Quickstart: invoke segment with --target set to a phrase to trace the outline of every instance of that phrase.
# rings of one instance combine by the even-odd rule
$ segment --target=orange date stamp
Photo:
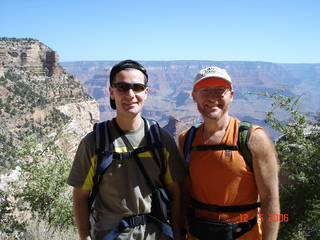
[[[288,222],[289,220],[289,215],[287,214],[269,214],[266,216],[263,215],[265,214],[258,214],[258,221],[262,222],[266,221],[271,222]],[[248,214],[240,214],[240,222],[248,222],[250,220]]]

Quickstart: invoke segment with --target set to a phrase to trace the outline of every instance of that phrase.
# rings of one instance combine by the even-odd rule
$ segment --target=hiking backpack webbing
[[[148,150],[152,150],[154,158],[158,160],[160,159],[164,159],[164,155],[162,150],[160,154],[157,154],[159,151],[154,150],[162,147],[162,144],[159,137],[160,131],[159,133],[153,132],[157,129],[154,129],[154,125],[150,126],[146,120],[145,123],[145,136],[147,136],[147,141],[148,143],[152,143],[150,147],[150,144],[149,144],[143,147],[138,147],[140,148],[134,149],[134,148],[130,142],[116,122],[114,120],[114,124],[117,131],[119,135],[122,139],[126,146],[133,153],[132,155],[136,162],[141,172],[145,178],[146,182],[148,186],[151,190],[153,192],[156,188],[152,182],[139,157],[138,158],[138,153],[140,152],[144,152]],[[166,166],[162,166],[162,165],[161,161],[157,161],[159,169],[162,169]],[[164,184],[163,180],[162,183]],[[160,176],[162,175],[161,173]]]
[[[160,128],[157,122],[149,119],[142,118],[145,124],[145,134],[147,138],[148,145],[134,149],[127,152],[119,153],[112,151],[113,147],[111,136],[108,131],[108,125],[109,121],[98,123],[94,125],[94,132],[96,144],[97,163],[96,170],[93,180],[94,186],[89,197],[89,201],[88,202],[90,211],[93,210],[92,206],[99,190],[99,186],[102,176],[112,162],[113,158],[124,159],[132,156],[136,159],[137,154],[148,151],[152,151],[153,157],[161,170],[161,174],[159,176],[163,184],[164,184],[162,177],[166,170],[166,162],[162,146]],[[149,214],[145,215],[139,215],[123,218],[118,225],[107,235],[102,240],[110,240],[114,239],[127,227],[134,226],[148,222],[152,222],[160,228],[162,232],[171,238],[173,238],[173,233],[171,227]],[[114,123],[117,128],[116,121]]]
[[[215,145],[208,145],[192,146],[192,143],[194,139],[196,131],[202,123],[203,122],[198,122],[193,125],[188,131],[186,135],[186,137],[184,145],[184,154],[187,165],[188,167],[189,165],[190,152],[196,150],[200,151],[213,150],[225,150],[240,151],[243,156],[246,163],[250,168],[253,172],[252,159],[252,155],[249,149],[248,144],[248,140],[251,129],[252,126],[250,122],[244,121],[239,124],[238,137],[237,145],[233,146],[223,144]]]
[[[223,144],[217,145],[207,145],[193,146],[192,148],[192,143],[195,136],[196,131],[203,122],[198,122],[193,125],[187,133],[184,145],[184,152],[185,160],[188,167],[189,165],[190,152],[195,150],[199,151],[214,150],[225,150],[240,151],[243,156],[246,163],[250,168],[253,173],[252,159],[252,155],[248,146],[248,141],[250,133],[252,127],[251,123],[246,121],[242,121],[239,125],[238,134],[238,138],[237,145],[231,146]],[[260,202],[255,203],[246,205],[236,206],[223,206],[207,204],[202,203],[192,198],[191,197],[191,202],[193,207],[210,211],[215,212],[237,212],[248,211],[261,206]]]
[[[147,139],[148,145],[131,150],[127,152],[119,153],[113,151],[113,140],[110,135],[108,128],[109,121],[105,121],[94,125],[94,136],[96,143],[96,151],[97,157],[95,174],[93,178],[93,183],[94,185],[89,197],[88,203],[90,211],[92,210],[92,206],[95,199],[98,193],[102,175],[103,175],[114,158],[120,159],[124,159],[133,156],[133,152],[137,154],[142,152],[151,151],[157,164],[161,170],[160,176],[159,176],[163,184],[164,184],[161,176],[165,173],[166,169],[166,164],[164,155],[162,145],[160,134],[160,127],[157,122],[146,118],[142,118],[145,124],[145,128]]]

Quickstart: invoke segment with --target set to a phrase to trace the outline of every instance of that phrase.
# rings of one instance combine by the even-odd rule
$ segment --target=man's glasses
[[[211,88],[209,87],[202,87],[198,89],[197,89],[202,97],[208,97],[212,95],[213,92],[215,96],[215,97],[220,98],[224,97],[224,96],[229,89],[230,91],[230,88],[222,87]]]
[[[112,87],[116,88],[118,91],[125,92],[130,90],[131,88],[135,93],[139,93],[145,90],[148,87],[145,84],[137,83],[118,82],[113,84]]]

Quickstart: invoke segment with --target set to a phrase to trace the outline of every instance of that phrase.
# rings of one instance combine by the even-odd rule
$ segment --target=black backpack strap
[[[201,122],[197,122],[199,123],[195,123],[188,131],[186,135],[186,139],[184,145],[184,153],[187,166],[189,166],[189,162],[190,154],[191,151],[198,151],[217,150],[226,150],[237,151],[239,150],[239,146],[235,145],[236,146],[225,145],[227,144],[209,145],[204,145],[192,146],[192,143],[194,139],[195,135],[195,134],[197,130],[201,124]]]
[[[261,206],[260,202],[258,202],[251,204],[246,205],[230,206],[223,206],[207,204],[200,202],[192,198],[191,197],[191,202],[193,207],[199,209],[201,209],[213,212],[243,212],[252,210]]]
[[[108,122],[97,123],[94,127],[94,133],[96,144],[97,161],[96,172],[94,178],[94,186],[89,198],[89,208],[92,212],[92,206],[99,189],[99,184],[101,180],[101,177],[111,163],[113,158],[122,159],[133,157],[136,161],[150,188],[153,192],[155,188],[147,172],[143,166],[138,154],[147,151],[153,151],[157,163],[161,169],[161,172],[165,172],[165,168],[166,164],[162,144],[160,131],[160,127],[156,121],[142,118],[145,122],[146,135],[148,136],[147,142],[150,143],[145,146],[134,149],[129,141],[114,119],[112,120],[115,127],[125,144],[130,149],[128,152],[120,153],[112,151],[112,144],[113,140],[110,140],[110,135],[108,132]],[[146,221],[155,223],[162,231],[165,234],[172,238],[173,238],[172,228],[167,224],[162,222],[149,214],[147,215],[143,215],[127,217],[120,221],[119,225],[112,230],[108,235],[104,237],[104,240],[110,240],[116,238],[124,228],[131,226],[136,226],[148,222]],[[103,161],[104,157],[107,159]]]
[[[191,146],[191,151],[199,151],[216,150],[239,150],[238,146],[231,146],[223,144],[218,144],[220,145],[205,145]]]
[[[119,135],[120,135],[126,146],[130,149],[129,153],[136,161],[141,171],[145,178],[148,185],[152,191],[156,188],[153,184],[138,155],[140,153],[148,151],[152,151],[156,162],[161,170],[161,173],[165,171],[165,165],[166,167],[165,161],[160,134],[160,127],[155,121],[143,118],[145,125],[145,130],[148,144],[142,147],[134,149],[132,145],[124,134],[120,127],[118,125],[114,118],[113,122]]]
[[[113,151],[110,150],[109,138],[108,127],[108,121],[103,121],[105,122],[96,123],[93,130],[96,148],[96,154],[97,156],[95,174],[93,178],[93,188],[90,193],[88,203],[89,209],[92,210],[92,206],[98,193],[99,189],[99,185],[101,181],[101,177],[111,163],[113,159]],[[106,158],[104,161],[102,159]]]
[[[252,171],[253,171],[252,160],[252,155],[248,146],[248,141],[250,133],[252,126],[250,122],[244,121],[239,124],[239,129],[237,146],[217,145],[207,145],[193,146],[192,148],[192,143],[195,136],[196,131],[199,127],[201,124],[201,122],[196,123],[189,129],[187,133],[186,138],[184,145],[184,154],[187,165],[189,167],[189,163],[190,151],[195,151],[195,150],[199,151],[214,150],[239,150],[243,156],[245,161]]]
[[[248,144],[249,137],[252,126],[250,122],[244,121],[239,124],[238,143],[239,150],[243,156],[245,161],[252,171],[253,173],[252,155],[250,150]]]
[[[147,141],[153,145],[154,145],[154,148],[152,148],[152,152],[156,161],[158,165],[161,170],[161,176],[165,175],[166,167],[166,160],[165,155],[163,149],[163,145],[161,135],[161,130],[159,124],[155,121],[150,119],[144,118],[143,118],[146,128],[145,126],[146,131]]]
[[[96,146],[96,152],[103,152],[106,148],[106,144],[108,141],[108,131],[107,129],[108,121],[104,121],[104,122],[97,123],[95,124],[93,129]]]

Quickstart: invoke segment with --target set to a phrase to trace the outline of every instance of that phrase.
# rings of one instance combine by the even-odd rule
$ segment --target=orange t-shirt
[[[258,201],[258,192],[254,175],[250,168],[246,163],[240,152],[227,150],[210,150],[206,151],[190,151],[189,168],[191,183],[191,196],[198,201],[207,204],[225,206],[245,205],[254,203]],[[242,216],[249,217],[245,220],[249,220],[256,216],[257,209],[246,212],[236,212],[232,213],[216,212],[212,212],[205,210],[195,209],[195,217],[200,219],[215,220],[236,223],[240,222]],[[229,125],[223,138],[220,144],[224,144],[233,146],[237,145],[238,133],[238,127],[240,120],[231,117]],[[244,240],[248,239],[252,240],[261,239],[260,222],[251,230],[238,239]],[[203,123],[196,132],[192,146],[205,145],[202,135],[203,129]],[[180,147],[183,149],[183,147],[187,131],[182,132],[179,138]],[[253,126],[252,131],[261,127]],[[192,235],[189,239],[196,239]]]

